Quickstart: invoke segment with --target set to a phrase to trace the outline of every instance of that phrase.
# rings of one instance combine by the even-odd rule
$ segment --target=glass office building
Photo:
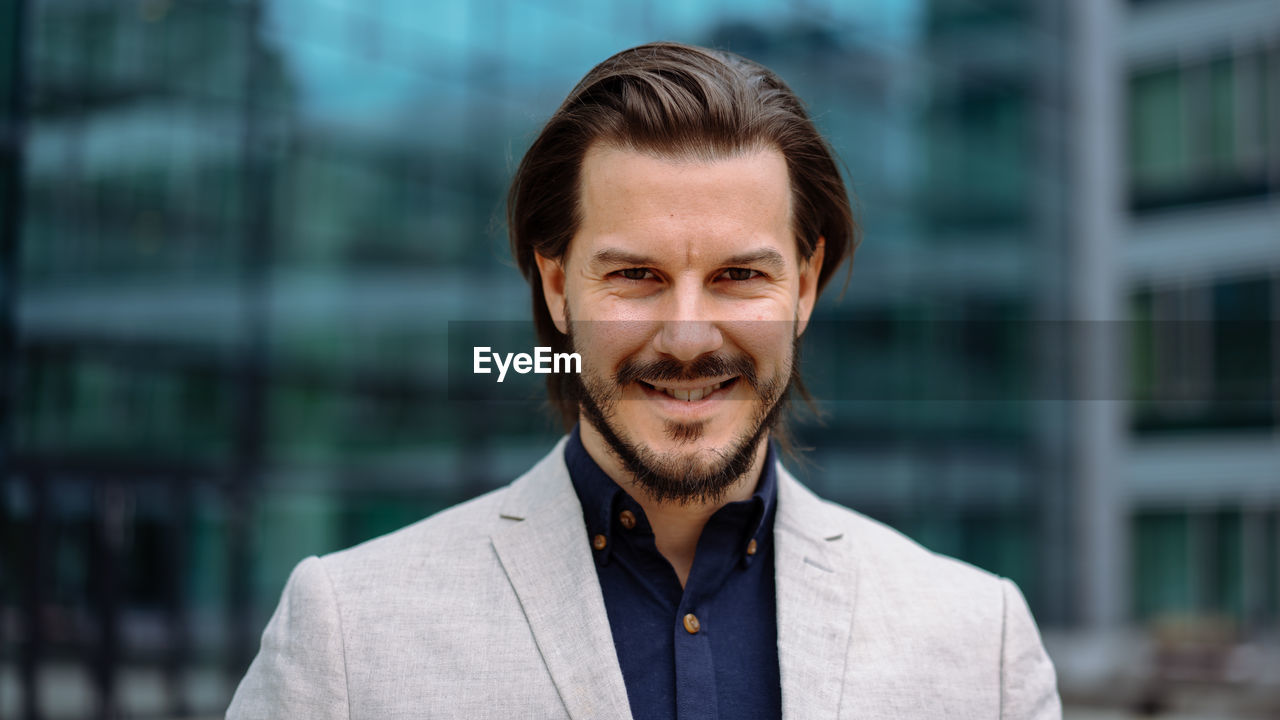
[[[866,237],[843,295],[839,277],[820,304],[802,366],[825,417],[800,416],[794,434],[810,451],[790,466],[818,493],[890,523],[930,547],[1016,580],[1028,598],[1063,675],[1064,694],[1118,702],[1075,678],[1077,639],[1116,626],[1143,638],[1197,626],[1225,648],[1271,642],[1280,626],[1280,336],[1280,216],[1280,14],[1266,2],[999,0],[702,3],[462,2],[237,0],[17,0],[0,9],[0,233],[1,473],[5,533],[0,604],[0,717],[217,716],[225,707],[294,563],[357,543],[508,482],[543,455],[562,431],[537,400],[497,407],[450,398],[450,323],[527,320],[529,290],[510,259],[502,218],[506,182],[538,128],[587,69],[617,50],[659,38],[731,49],[774,68],[801,95],[847,167]],[[1077,115],[1094,96],[1113,97],[1111,121],[1092,128],[1116,139],[1110,279],[1087,277],[1075,254],[1089,235],[1087,191],[1076,170],[1089,144]],[[1122,386],[1100,396],[1081,390],[1097,380],[1072,361],[1078,339],[1101,334]],[[1096,88],[1079,69],[1092,39],[1078,17],[1084,4],[1110,7],[1109,51]],[[1123,421],[1100,434],[1076,406],[1109,402]],[[1115,314],[1095,322],[1075,313],[1092,293],[1118,297]]]

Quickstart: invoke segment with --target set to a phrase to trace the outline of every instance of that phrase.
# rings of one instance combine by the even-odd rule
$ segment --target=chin
[[[731,425],[712,420],[694,421],[683,421],[664,420],[656,423],[646,422],[643,435],[633,435],[632,440],[648,451],[671,460],[694,463],[696,467],[708,467],[721,463],[727,455],[733,452],[742,439],[754,430],[741,423]]]

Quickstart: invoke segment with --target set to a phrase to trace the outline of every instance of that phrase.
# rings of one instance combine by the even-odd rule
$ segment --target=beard
[[[599,376],[584,365],[582,375],[569,375],[570,389],[584,416],[601,435],[612,453],[641,488],[655,501],[681,504],[718,502],[752,466],[760,443],[776,425],[782,416],[792,383],[798,370],[798,337],[793,336],[788,365],[770,378],[760,378],[752,360],[744,355],[708,354],[686,363],[669,358],[643,362],[633,357],[624,360],[612,378]],[[726,447],[697,452],[680,453],[679,449],[660,453],[631,439],[616,417],[623,390],[634,382],[675,381],[689,382],[732,375],[752,389],[753,399],[750,419],[745,427]],[[704,435],[706,420],[691,423],[668,420],[664,424],[663,433],[678,446],[693,444]],[[579,352],[569,320],[568,341],[575,352]]]

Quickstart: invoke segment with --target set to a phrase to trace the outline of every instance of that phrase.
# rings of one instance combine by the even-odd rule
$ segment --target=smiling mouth
[[[657,383],[651,383],[643,381],[637,381],[648,389],[663,393],[677,400],[688,402],[695,402],[700,400],[720,389],[727,389],[735,384],[738,379],[736,376],[725,380],[695,388],[677,388],[667,387]]]

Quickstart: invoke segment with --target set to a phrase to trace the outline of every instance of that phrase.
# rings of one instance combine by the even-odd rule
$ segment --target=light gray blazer
[[[510,485],[353,548],[298,564],[262,637],[261,649],[232,700],[226,717],[387,720],[403,718],[517,718],[630,719],[629,705],[579,503],[563,462],[563,439],[547,457]],[[1060,718],[1054,671],[1022,595],[1011,581],[928,551],[890,528],[815,496],[779,466],[775,533],[778,648],[783,716],[795,720],[836,718]]]

